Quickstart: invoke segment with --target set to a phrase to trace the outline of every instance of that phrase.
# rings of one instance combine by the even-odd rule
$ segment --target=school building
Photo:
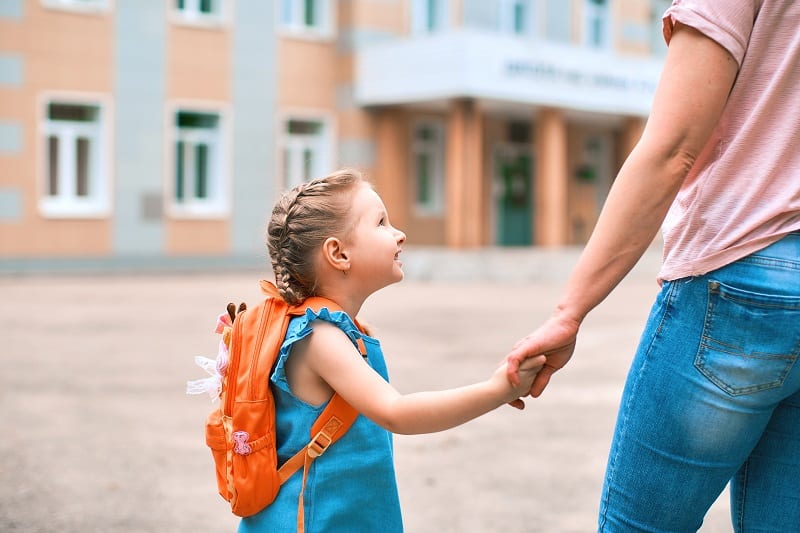
[[[385,200],[394,224],[408,234],[409,244],[460,248],[581,244],[587,239],[615,174],[642,131],[665,53],[659,22],[669,0],[0,0],[0,261],[100,260],[108,262],[264,258],[263,229],[277,192],[345,165],[363,170]]]

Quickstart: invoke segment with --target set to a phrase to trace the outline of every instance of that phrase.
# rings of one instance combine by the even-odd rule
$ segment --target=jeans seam
[[[673,304],[675,286],[676,282],[671,282],[668,287],[666,296],[664,299],[664,306],[657,326],[654,331],[647,348],[647,352],[644,355],[645,361],[637,374],[634,388],[628,396],[628,403],[620,408],[621,412],[626,413],[620,423],[619,438],[621,440],[626,436],[628,429],[629,418],[627,407],[636,395],[641,377],[641,375],[645,370],[648,358],[658,337],[661,333],[663,325],[670,310]],[[606,524],[608,508],[608,502],[610,497],[611,483],[615,476],[617,461],[618,463],[619,452],[615,449],[609,461],[607,477],[607,486],[601,498],[601,513],[598,526],[598,531],[602,531]]]
[[[744,513],[744,507],[746,499],[746,495],[745,495],[747,483],[749,460],[746,460],[740,468],[740,489],[736,495],[736,502],[735,509],[732,509],[732,518],[734,521],[734,530],[740,533],[743,531],[744,523],[743,517]]]

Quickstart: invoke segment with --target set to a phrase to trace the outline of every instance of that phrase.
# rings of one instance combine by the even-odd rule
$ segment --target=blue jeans
[[[736,532],[767,532],[784,533],[800,531],[800,291],[800,233],[793,233],[760,251],[706,275],[665,282],[652,309],[624,389],[609,458],[600,506],[599,532],[697,532],[707,511],[730,480],[732,521]]]

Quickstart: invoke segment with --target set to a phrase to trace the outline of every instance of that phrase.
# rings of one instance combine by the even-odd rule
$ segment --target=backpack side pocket
[[[216,472],[216,477],[219,495],[229,502],[232,496],[229,489],[228,480],[227,447],[225,434],[225,430],[221,414],[219,410],[214,410],[209,415],[206,424],[206,444],[211,450]]]
[[[233,483],[231,503],[233,513],[242,517],[250,516],[257,513],[273,502],[280,487],[278,472],[274,419],[274,406],[271,398],[262,401],[238,402],[235,411],[239,417],[235,419],[231,438],[232,446],[230,450]],[[257,428],[251,433],[241,428]]]

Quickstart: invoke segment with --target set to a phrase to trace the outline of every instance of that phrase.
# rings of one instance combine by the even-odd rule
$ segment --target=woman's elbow
[[[681,184],[691,171],[695,164],[698,158],[697,151],[686,147],[678,147],[671,155],[669,162],[669,167],[674,171],[672,172],[677,178]]]

